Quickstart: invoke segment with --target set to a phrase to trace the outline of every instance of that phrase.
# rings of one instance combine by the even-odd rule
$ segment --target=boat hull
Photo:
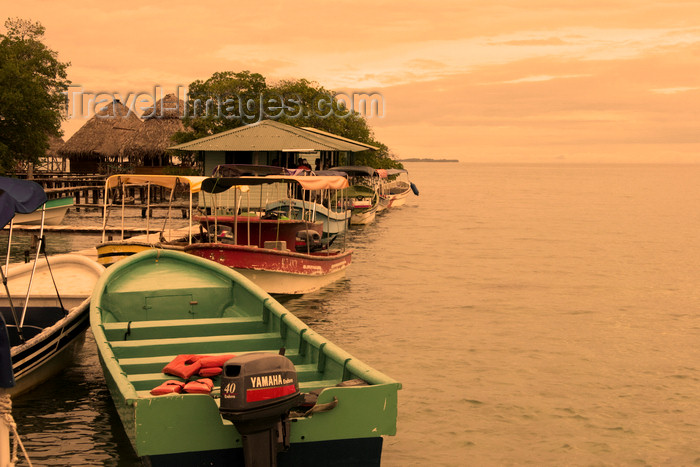
[[[153,397],[149,390],[174,377],[162,373],[163,368],[176,354],[242,354],[261,351],[277,354],[282,347],[294,365],[302,393],[318,391],[318,404],[337,403],[333,409],[311,415],[295,411],[291,415],[289,451],[279,456],[280,465],[329,465],[344,463],[344,454],[358,446],[367,448],[368,461],[349,465],[379,465],[382,436],[396,433],[397,395],[400,384],[354,358],[310,329],[256,285],[229,268],[195,256],[167,250],[157,251],[149,250],[130,257],[109,268],[95,287],[90,309],[91,327],[109,390],[127,435],[138,456],[155,465],[238,465],[242,446],[241,437],[234,425],[219,414],[220,378],[213,377],[214,387],[211,394],[174,394]],[[312,455],[325,450],[332,457],[316,460]],[[337,383],[364,380],[358,386]],[[334,447],[346,447],[334,454]]]
[[[383,441],[382,437],[372,438],[337,440],[299,444],[293,444],[288,451],[279,453],[277,461],[278,467],[285,467],[296,466],[300,467],[315,466],[324,467],[337,465],[348,466],[361,466],[365,467],[380,466]],[[245,467],[243,448],[234,449],[160,455],[147,457],[147,463],[154,467],[169,467],[175,465],[186,465],[190,467],[226,466],[239,467]]]
[[[408,196],[411,193],[410,188],[405,191],[397,194],[392,194],[390,195],[391,199],[390,207],[397,207],[401,206],[405,204]]]
[[[342,278],[351,261],[352,250],[313,253],[307,254],[283,250],[217,243],[191,245],[185,248],[187,252],[237,270],[268,293],[293,295],[313,292]]]
[[[151,243],[136,241],[114,241],[104,242],[96,246],[97,254],[97,262],[106,267],[111,265],[124,258],[145,250],[157,248],[184,251],[184,245],[176,245],[164,243]]]
[[[374,221],[380,205],[379,196],[375,189],[361,185],[352,185],[346,194],[347,198],[346,203],[351,210],[350,225],[364,225],[372,223]]]
[[[50,268],[40,260],[34,273],[23,330],[25,341],[21,343],[10,307],[10,301],[4,288],[0,288],[0,309],[7,323],[11,342],[11,356],[16,385],[8,391],[12,395],[19,395],[32,389],[57,374],[70,363],[82,347],[86,331],[89,326],[89,305],[92,288],[105,268],[92,261],[79,255],[57,255],[49,258]],[[32,271],[33,264],[10,265],[7,273],[8,285],[16,315],[20,318],[26,301],[26,291]],[[60,292],[60,301],[56,295],[55,287]]]
[[[18,396],[35,388],[58,374],[71,364],[84,345],[85,333],[89,326],[88,312],[89,308],[89,299],[83,305],[73,310],[66,320],[50,332],[36,338],[28,340],[26,345],[21,347],[13,347],[11,353],[13,372],[15,376],[15,386],[8,391],[11,396]]]
[[[368,209],[353,209],[350,221],[350,224],[355,225],[365,225],[370,224],[375,221],[377,210],[377,205],[372,208]]]
[[[62,198],[54,200],[48,200],[46,203],[45,215],[44,225],[57,225],[61,224],[70,207],[74,205],[74,199],[72,198]],[[13,225],[41,225],[42,210],[40,209],[30,213],[24,214],[16,214],[13,219]]]

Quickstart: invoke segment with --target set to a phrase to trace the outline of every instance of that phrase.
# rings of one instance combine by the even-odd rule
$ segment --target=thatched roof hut
[[[184,113],[184,102],[174,94],[167,94],[152,107],[145,110],[142,116],[144,122],[138,129],[129,136],[123,149],[123,153],[129,160],[142,166],[163,166],[169,164],[171,157],[167,149],[175,143],[170,139],[174,133],[185,130],[181,117]]]
[[[49,148],[47,151],[47,156],[55,156],[59,155],[59,150],[66,144],[62,137],[50,135],[49,138]]]
[[[106,105],[84,124],[65,144],[59,151],[59,154],[69,158],[71,162],[71,171],[93,172],[97,170],[99,163],[124,163],[124,158],[122,154],[127,138],[133,134],[144,123],[119,100],[115,100],[110,104]]]

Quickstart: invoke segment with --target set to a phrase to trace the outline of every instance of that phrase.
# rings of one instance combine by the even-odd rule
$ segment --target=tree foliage
[[[40,23],[17,18],[5,21],[6,32],[0,35],[0,170],[6,171],[15,167],[18,162],[27,162],[36,163],[40,157],[44,156],[49,146],[49,136],[61,136],[60,122],[65,118],[63,111],[65,107],[67,89],[70,84],[66,71],[69,63],[59,62],[56,52],[46,47],[42,42],[45,29]]]
[[[245,71],[236,73],[228,71],[215,73],[205,81],[197,80],[190,84],[183,123],[190,131],[177,133],[175,139],[180,143],[236,128],[242,125],[260,120],[260,96],[267,88],[265,79],[262,75]]]
[[[336,93],[306,79],[284,80],[270,86],[261,74],[244,72],[218,72],[206,81],[197,80],[190,85],[186,107],[187,113],[184,121],[187,131],[176,134],[173,139],[179,143],[211,135],[265,119],[270,119],[294,126],[315,128],[377,147],[379,151],[366,151],[355,154],[355,162],[378,168],[400,167],[402,165],[392,159],[387,146],[376,140],[364,116],[357,112],[347,108],[342,99],[338,99]]]

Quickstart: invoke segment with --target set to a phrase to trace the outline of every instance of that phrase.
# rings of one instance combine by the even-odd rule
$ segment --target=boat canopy
[[[386,169],[386,172],[388,176],[397,175],[403,173],[407,173],[407,170],[405,169]]]
[[[352,176],[380,176],[376,169],[368,166],[341,166],[328,169],[334,171],[340,171]]]
[[[285,174],[285,168],[276,166],[244,164],[221,164],[214,169],[213,176],[228,177],[251,176],[262,176],[275,174],[280,175]]]
[[[271,175],[263,177],[245,177],[223,178],[208,178],[202,182],[202,191],[209,193],[220,193],[235,187],[238,188],[250,186],[267,184],[284,182],[289,183],[298,183],[303,189],[310,190],[318,190],[327,189],[338,190],[348,188],[348,183],[347,179],[341,176],[291,176]]]
[[[178,184],[185,184],[189,185],[191,193],[198,193],[201,189],[201,183],[208,177],[198,176],[152,175],[126,174],[111,175],[106,181],[105,186],[108,189],[116,187],[122,184],[127,184],[144,185],[151,184],[171,189],[172,190]]]
[[[0,177],[0,224],[3,227],[9,223],[16,213],[26,214],[35,211],[47,201],[46,193],[38,183],[31,181],[4,177]]]
[[[320,170],[318,171],[314,171],[313,170],[312,175],[319,176],[339,176],[345,178],[348,176],[345,172],[333,170]]]

